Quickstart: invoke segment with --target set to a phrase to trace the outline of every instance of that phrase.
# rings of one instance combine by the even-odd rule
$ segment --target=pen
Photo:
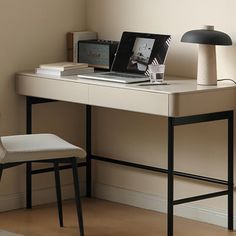
[[[168,83],[164,82],[160,83],[144,83],[137,85],[140,86],[148,86],[161,85],[170,85]]]

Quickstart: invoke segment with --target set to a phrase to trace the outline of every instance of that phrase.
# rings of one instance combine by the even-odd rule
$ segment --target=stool
[[[84,234],[82,211],[80,197],[79,183],[77,167],[77,158],[86,158],[86,153],[83,149],[69,143],[55,135],[51,134],[30,134],[28,135],[22,135],[4,136],[0,138],[0,180],[1,178],[3,169],[6,169],[20,164],[32,162],[38,162],[53,163],[54,165],[55,180],[56,186],[57,203],[59,219],[60,226],[63,227],[63,218],[62,207],[61,190],[59,170],[59,163],[70,163],[72,167],[74,186],[75,198],[78,220],[80,231],[80,235],[83,236]]]

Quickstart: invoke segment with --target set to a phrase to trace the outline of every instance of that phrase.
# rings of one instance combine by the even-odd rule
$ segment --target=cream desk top
[[[217,86],[200,86],[196,84],[196,80],[180,77],[166,77],[167,85],[141,86],[138,84],[122,84],[118,83],[84,79],[74,76],[60,76],[43,75],[27,72],[17,73],[16,80],[16,92],[21,95],[52,99],[97,106],[112,108],[145,113],[173,117],[185,116],[231,110],[236,109],[236,86],[231,82],[227,82],[223,81],[219,82]]]

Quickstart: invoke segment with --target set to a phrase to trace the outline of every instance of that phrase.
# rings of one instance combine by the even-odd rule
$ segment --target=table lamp
[[[215,45],[232,45],[232,41],[230,37],[226,34],[222,32],[214,30],[214,26],[204,26],[204,28],[199,30],[192,30],[187,32],[182,36],[181,41],[182,42],[195,43],[199,44],[198,55],[198,63],[197,80],[197,84],[202,85],[216,85],[217,83],[216,59],[216,54]]]

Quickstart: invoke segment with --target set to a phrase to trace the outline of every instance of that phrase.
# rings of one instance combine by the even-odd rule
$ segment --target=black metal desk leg
[[[91,175],[91,109],[92,109],[90,105],[86,105],[86,147],[87,157],[86,174],[86,181],[87,197],[91,197],[91,180],[92,182]]]
[[[170,117],[168,119],[168,201],[167,222],[167,227],[168,236],[173,236],[173,232],[174,214],[174,201],[173,197],[174,193],[174,132],[173,119],[174,118]]]
[[[31,177],[32,165],[30,162],[26,164],[26,208],[32,208],[32,182]],[[32,104],[30,98],[31,97],[26,97],[26,132],[27,134],[31,134],[32,132]]]
[[[233,181],[234,175],[234,159],[233,148],[234,142],[233,137],[234,127],[233,122],[234,116],[232,111],[229,115],[228,122],[228,228],[229,230],[233,230],[234,226],[233,225],[233,211],[234,207],[233,203],[234,199],[233,193],[234,195],[234,179]]]

